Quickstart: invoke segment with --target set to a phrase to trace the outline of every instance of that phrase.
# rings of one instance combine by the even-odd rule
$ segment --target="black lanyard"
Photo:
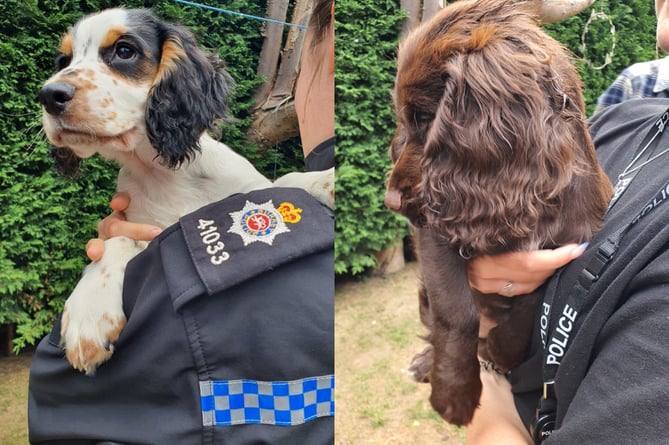
[[[554,327],[546,337],[543,365],[544,382],[553,384],[561,359],[568,347],[579,314],[588,310],[593,302],[588,300],[588,294],[591,288],[608,266],[617,252],[621,241],[631,228],[663,203],[669,199],[669,181],[666,182],[656,194],[629,223],[607,237],[605,241],[597,247],[597,250],[588,263],[581,271],[575,283],[569,291],[567,303],[563,307],[562,311],[558,314],[559,318],[548,325]],[[547,306],[552,306],[555,292],[553,288],[549,298],[547,291]],[[552,287],[557,287],[559,277],[554,282]]]
[[[598,246],[596,252],[581,271],[575,283],[568,293],[568,299],[558,314],[554,317],[553,302],[562,271],[560,270],[546,293],[541,321],[544,352],[542,368],[543,372],[544,390],[531,430],[535,444],[539,444],[551,434],[555,426],[557,406],[554,390],[554,381],[561,362],[570,344],[571,338],[575,335],[578,318],[582,312],[587,312],[594,301],[587,298],[591,287],[599,278],[611,262],[617,251],[623,238],[631,228],[669,198],[669,180],[629,223],[617,230]],[[631,162],[620,176],[607,212],[613,207],[643,166],[651,160],[661,135],[669,119],[669,109],[667,109],[655,123],[637,149]]]
[[[629,185],[640,170],[640,168],[648,162],[655,151],[660,136],[663,132],[669,120],[669,108],[662,113],[641,143],[635,152],[633,159],[620,175],[616,184],[614,195],[611,199],[607,211],[611,209],[626,190]]]

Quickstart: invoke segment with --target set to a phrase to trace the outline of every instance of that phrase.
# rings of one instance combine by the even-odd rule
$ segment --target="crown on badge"
[[[277,209],[282,216],[284,222],[289,223],[296,223],[301,220],[301,216],[302,208],[296,208],[292,203],[286,202],[282,202]]]

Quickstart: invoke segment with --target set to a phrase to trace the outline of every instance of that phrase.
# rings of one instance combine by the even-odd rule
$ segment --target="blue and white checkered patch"
[[[266,424],[282,426],[290,426],[299,425],[321,417],[334,416],[334,374],[291,381],[268,382],[248,380],[200,381],[201,404],[204,426],[227,426],[245,424]]]

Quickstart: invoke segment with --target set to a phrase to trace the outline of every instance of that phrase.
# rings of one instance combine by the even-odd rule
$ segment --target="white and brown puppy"
[[[43,108],[43,127],[53,147],[56,161],[67,174],[76,171],[80,159],[97,153],[121,164],[117,189],[129,193],[132,206],[126,211],[128,220],[165,227],[178,221],[179,217],[226,196],[279,185],[303,188],[330,207],[334,205],[334,171],[289,174],[272,183],[255,169],[247,160],[207,135],[215,120],[226,117],[227,98],[232,82],[219,59],[200,50],[192,34],[184,28],[163,22],[146,10],[111,9],[83,18],[62,38],[57,59],[58,72],[46,82],[38,96]],[[146,244],[119,237],[106,240],[104,259],[88,266],[73,293],[66,302],[62,320],[61,338],[68,359],[75,368],[90,374],[113,354],[113,345],[126,323],[122,307],[122,282],[126,263],[144,248]]]

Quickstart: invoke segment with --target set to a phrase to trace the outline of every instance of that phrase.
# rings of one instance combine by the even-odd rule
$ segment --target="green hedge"
[[[336,191],[336,252],[335,269],[337,273],[360,273],[374,266],[376,261],[374,253],[397,241],[406,231],[405,220],[387,211],[383,204],[384,194],[383,187],[389,167],[388,147],[394,131],[394,118],[390,94],[394,79],[396,49],[403,16],[397,2],[389,0],[337,0],[336,21],[336,129],[337,139],[336,156],[338,169]]]
[[[0,132],[3,136],[0,142],[0,241],[0,323],[14,323],[17,327],[16,350],[32,344],[48,331],[87,262],[84,250],[85,242],[96,234],[96,222],[109,212],[108,203],[113,193],[117,168],[97,158],[86,160],[80,175],[72,181],[64,179],[54,172],[41,126],[37,93],[41,85],[53,72],[55,52],[61,35],[82,15],[121,4],[128,7],[152,7],[160,17],[185,24],[194,31],[203,46],[219,51],[237,85],[231,112],[240,121],[224,128],[222,138],[229,145],[245,155],[272,177],[275,166],[279,173],[303,165],[299,141],[295,139],[269,151],[260,149],[244,141],[245,131],[251,121],[247,110],[251,107],[253,90],[261,81],[255,74],[262,39],[260,22],[177,4],[173,2],[83,0],[71,1],[4,0],[0,7]],[[252,0],[226,1],[225,8],[258,16],[264,15],[265,3]]]
[[[390,93],[395,72],[395,58],[401,14],[398,1],[382,0],[337,0],[336,80],[337,158],[338,164],[336,246],[336,272],[340,274],[361,274],[376,264],[375,252],[394,243],[407,233],[406,223],[383,207],[384,184],[390,164],[387,149],[395,128]],[[556,24],[547,25],[547,30],[574,53],[584,83],[588,113],[592,113],[597,98],[622,70],[632,63],[655,58],[655,19],[653,2],[645,0],[631,0],[624,3],[597,0],[594,5],[577,16]],[[612,37],[610,19],[615,26],[615,49],[611,63],[602,69],[593,68],[604,64],[606,53],[611,51]],[[592,9],[604,13],[605,18],[594,19],[588,25],[588,31],[584,33]],[[584,51],[579,50],[583,39]]]

